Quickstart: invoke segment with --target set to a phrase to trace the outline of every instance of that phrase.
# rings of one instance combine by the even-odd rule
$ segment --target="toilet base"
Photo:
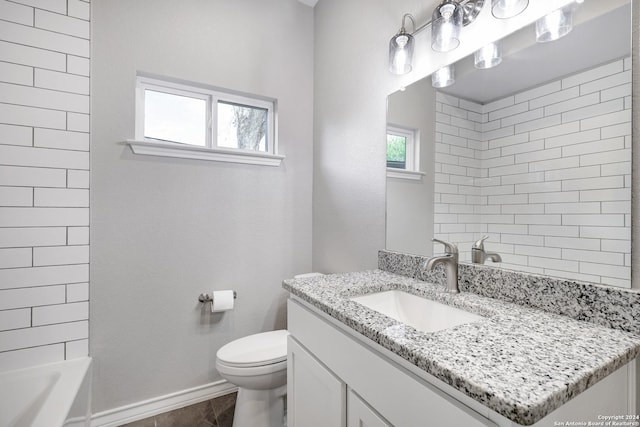
[[[239,388],[234,413],[233,427],[254,427],[258,426],[271,427],[284,427],[284,401],[286,394],[286,384],[275,389],[267,390],[255,390]]]

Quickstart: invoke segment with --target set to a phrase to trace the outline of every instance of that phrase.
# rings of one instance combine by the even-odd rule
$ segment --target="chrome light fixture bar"
[[[459,38],[460,28],[474,22],[483,7],[485,0],[444,0],[433,12],[434,20],[429,21],[417,28],[413,16],[407,13],[403,16],[401,28],[391,39],[389,45],[389,69],[391,73],[399,75],[406,74],[412,70],[412,59],[414,48],[414,34],[432,24],[432,40],[439,40],[433,45],[434,50],[445,52],[453,49],[458,46],[460,42]],[[406,31],[405,19],[411,19],[414,31],[410,33]],[[441,20],[436,24],[437,19]]]
[[[412,70],[412,59],[414,47],[414,39],[412,35],[405,30],[405,21],[408,17],[413,24],[414,32],[415,30],[415,22],[413,18],[410,14],[404,14],[401,27],[397,34],[391,38],[389,45],[389,69],[392,74],[401,75],[408,73]]]

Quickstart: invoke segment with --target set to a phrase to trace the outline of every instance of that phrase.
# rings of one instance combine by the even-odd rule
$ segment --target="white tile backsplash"
[[[87,264],[89,261],[89,248],[87,244],[82,246],[71,246],[43,247],[33,248],[33,266],[39,266],[63,265],[72,264]]]
[[[66,123],[66,115],[64,111],[50,110],[41,108],[37,108],[19,105],[4,104],[0,103],[0,116],[4,122],[10,123],[15,125],[28,126],[34,126],[58,129],[65,129]],[[3,164],[6,164],[3,160]]]
[[[52,207],[89,207],[89,189],[72,189],[50,188],[36,188],[34,191],[33,206]]]
[[[24,227],[47,226],[85,226],[89,225],[89,208],[71,208],[61,207],[57,208],[41,207],[0,207],[0,227]]]
[[[33,326],[38,326],[71,322],[83,320],[88,318],[88,302],[76,302],[57,305],[45,306],[37,307],[33,308],[32,320]]]
[[[33,77],[34,71],[32,67],[4,62],[0,62],[0,81],[17,84],[33,86]],[[2,12],[0,9],[0,17]]]
[[[25,25],[32,26],[33,24],[34,8],[22,5],[5,0],[0,0],[0,16],[9,21]]]
[[[0,289],[5,289],[34,287],[72,283],[88,282],[89,278],[89,273],[88,264],[74,264],[72,265],[47,266],[28,268],[20,268],[0,269]]]
[[[12,248],[25,247],[48,246],[55,246],[64,245],[67,240],[67,227],[22,227],[20,228],[0,228],[0,247]]]
[[[89,58],[90,50],[89,40],[56,32],[43,29],[16,24],[6,21],[0,21],[0,38],[6,41],[14,43],[20,43],[43,49],[85,57]]]
[[[90,4],[84,1],[80,0],[67,0],[68,10],[68,15],[74,17],[81,19],[88,20],[90,19]]]
[[[0,187],[0,206],[33,206],[33,189],[25,187]]]
[[[0,40],[0,60],[24,65],[60,71],[65,71],[66,67],[66,55],[61,53],[19,44],[7,42]]]
[[[89,353],[89,341],[90,340],[86,339],[81,340],[69,341],[65,343],[65,356],[66,360],[85,356]]]
[[[0,269],[9,268],[31,267],[33,264],[32,256],[33,250],[30,248],[6,248],[4,249],[0,249]]]
[[[31,326],[31,308],[24,308],[26,309],[4,310],[0,311],[0,331],[16,329],[27,328]]]
[[[507,267],[579,280],[594,281],[630,288],[630,270],[627,262],[630,252],[630,191],[629,187],[631,118],[629,100],[631,91],[628,59],[622,59],[483,105],[442,94],[436,96],[437,122],[435,139],[440,142],[435,164],[441,185],[436,185],[435,199],[439,201],[439,211],[434,228],[435,236],[468,245],[485,232],[492,236],[485,244],[487,249],[500,252]],[[472,140],[466,137],[473,122],[476,134]],[[472,213],[460,206],[462,198],[467,205],[473,205]],[[491,177],[467,184],[469,177]],[[461,254],[468,256],[470,248],[460,247]]]
[[[88,77],[42,69],[35,69],[35,81],[34,85],[37,87],[75,93],[85,95],[89,95],[89,79]]]
[[[89,151],[89,134],[81,132],[73,132],[49,129],[44,129],[36,128],[34,131],[34,146],[39,147],[84,151]]]
[[[89,118],[89,114],[85,114],[69,112],[67,114],[67,130],[73,131],[84,132],[90,132]]]
[[[25,328],[0,332],[0,352],[16,349],[25,348],[76,340],[88,338],[88,320],[76,322],[64,323],[35,327]]]
[[[89,283],[76,283],[67,285],[66,293],[67,297],[66,301],[69,303],[74,302],[85,301],[89,300]]]
[[[19,105],[29,105],[37,107],[55,110],[71,111],[82,113],[88,113],[90,108],[89,103],[89,96],[41,88],[18,85],[7,83],[0,83],[0,102]]]
[[[36,27],[56,32],[63,33],[77,37],[89,39],[90,33],[90,26],[88,21],[72,17],[67,16],[57,13],[36,9],[35,12],[35,25]]]
[[[4,370],[20,369],[36,365],[45,364],[65,360],[65,346],[63,342],[58,344],[46,345],[4,352],[0,352],[0,367]]]
[[[65,302],[65,285],[58,286],[48,286],[17,289],[0,290],[0,310],[7,310],[53,304],[60,304]]]
[[[39,186],[48,187],[65,187],[66,183],[66,169],[55,169],[31,167],[0,166],[0,185],[5,186],[16,186],[35,187]]]
[[[89,247],[89,165],[90,3],[78,0],[0,0],[0,157],[0,371],[88,355]]]

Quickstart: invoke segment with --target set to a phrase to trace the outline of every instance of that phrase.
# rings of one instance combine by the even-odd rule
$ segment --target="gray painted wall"
[[[313,269],[322,272],[352,271],[377,267],[377,251],[385,246],[385,162],[386,96],[400,88],[392,86],[397,79],[388,72],[388,41],[400,28],[402,13],[433,10],[429,4],[411,0],[392,2],[380,0],[321,0],[315,7],[314,150],[313,195]],[[426,17],[417,15],[417,22],[426,22]]]
[[[177,2],[169,0],[114,0],[93,2],[92,76],[91,319],[91,355],[95,358],[94,413],[219,380],[214,364],[215,352],[228,341],[252,333],[285,327],[285,293],[281,288],[281,280],[311,269],[311,220],[313,60],[313,9],[294,0],[192,0]],[[134,136],[134,89],[137,70],[277,98],[278,104],[280,153],[287,156],[280,168],[134,155],[121,141]],[[220,316],[202,311],[197,297],[202,291],[231,288],[239,292],[235,309]]]

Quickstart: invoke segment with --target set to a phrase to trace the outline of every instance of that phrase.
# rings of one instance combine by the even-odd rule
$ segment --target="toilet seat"
[[[242,367],[226,364],[218,359],[216,362],[216,370],[220,373],[227,376],[246,377],[257,377],[265,375],[269,375],[281,371],[286,371],[287,367],[287,362],[286,360],[279,362],[260,366]]]
[[[238,339],[227,344],[220,348],[216,355],[217,363],[227,368],[237,368],[241,369],[265,367],[272,365],[286,365],[287,351],[287,337],[289,334],[287,330],[277,330],[268,332],[255,334]],[[276,366],[271,366],[268,371],[274,372]]]

